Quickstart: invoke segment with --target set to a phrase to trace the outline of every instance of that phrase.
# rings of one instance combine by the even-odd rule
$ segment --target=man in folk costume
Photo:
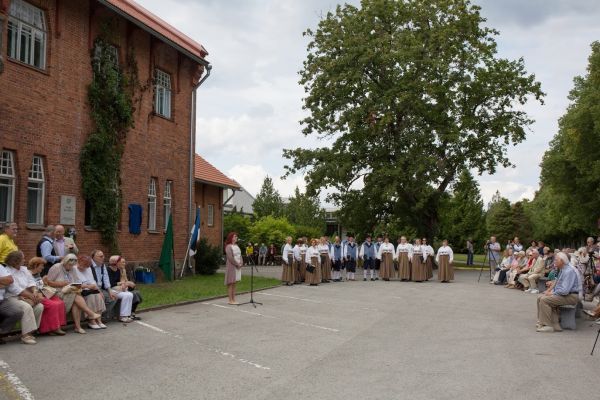
[[[347,243],[343,247],[343,256],[345,263],[344,263],[347,275],[346,276],[348,281],[355,281],[356,264],[358,257],[358,246],[354,240],[353,235],[348,235],[348,239]]]
[[[443,240],[442,246],[437,250],[436,260],[438,264],[438,280],[444,283],[454,279],[453,262],[453,251],[448,245],[448,240]]]
[[[393,244],[389,242],[389,238],[386,236],[383,243],[379,247],[377,257],[380,262],[380,266],[381,276],[383,280],[388,281],[393,277],[394,273],[394,254],[395,252]]]
[[[371,240],[371,236],[367,235],[366,239],[363,243],[360,249],[359,255],[363,260],[363,281],[367,281],[368,274],[370,270],[370,277],[371,281],[375,281],[374,275],[374,271],[376,255],[375,244]]]
[[[333,243],[331,248],[332,268],[333,269],[332,273],[332,277],[334,282],[341,282],[341,269],[343,257],[343,247],[340,241],[339,237],[336,236]]]
[[[399,277],[401,281],[407,281],[411,279],[411,269],[410,260],[413,248],[412,244],[408,243],[406,237],[402,236],[396,250],[396,258],[398,261],[398,271]]]
[[[383,237],[379,234],[375,243],[375,252],[376,256],[375,263],[375,269],[374,273],[375,277],[375,280],[379,280],[379,274],[381,263],[382,260],[377,257],[380,251],[380,248],[383,243]]]

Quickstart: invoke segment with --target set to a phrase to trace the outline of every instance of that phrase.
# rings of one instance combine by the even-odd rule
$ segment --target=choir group
[[[454,279],[453,264],[453,252],[445,239],[436,254],[432,247],[426,243],[426,239],[415,239],[414,244],[409,243],[405,236],[401,237],[396,247],[390,242],[388,237],[378,237],[375,243],[369,234],[361,245],[355,242],[353,235],[349,235],[343,243],[337,236],[332,244],[326,236],[316,239],[312,239],[307,246],[307,238],[300,238],[293,247],[291,237],[287,237],[282,256],[283,271],[281,280],[287,285],[303,283],[315,286],[321,283],[344,281],[355,281],[355,275],[358,263],[362,264],[363,272],[363,281],[388,280],[395,279],[406,281],[422,282],[433,278],[434,261],[438,266],[438,281],[447,282]]]

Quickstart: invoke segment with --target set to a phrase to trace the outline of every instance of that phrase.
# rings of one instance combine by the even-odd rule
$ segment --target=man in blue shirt
[[[561,331],[559,320],[559,307],[565,305],[576,305],[579,300],[579,293],[582,287],[578,272],[575,268],[570,265],[568,256],[564,252],[560,252],[555,255],[554,265],[558,269],[559,273],[558,277],[551,287],[538,297],[537,305],[538,317],[537,332],[548,332]]]

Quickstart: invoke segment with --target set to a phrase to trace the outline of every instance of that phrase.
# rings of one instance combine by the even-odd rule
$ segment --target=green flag
[[[174,260],[174,255],[173,251],[174,247],[173,235],[172,220],[172,215],[170,215],[167,226],[166,233],[164,239],[159,263],[159,267],[163,272],[165,279],[170,280],[172,279],[173,264]]]

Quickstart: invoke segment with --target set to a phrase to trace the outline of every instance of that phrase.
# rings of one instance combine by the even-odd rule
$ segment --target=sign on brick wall
[[[60,205],[61,203],[60,214],[60,225],[75,225],[76,219],[76,199],[74,196],[70,196],[62,195]]]

